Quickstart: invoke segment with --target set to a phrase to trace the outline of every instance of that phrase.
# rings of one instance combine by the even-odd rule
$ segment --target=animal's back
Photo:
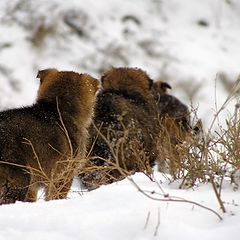
[[[113,164],[113,169],[116,168],[115,170],[110,170],[107,174],[99,172],[83,176],[83,181],[88,187],[93,188],[94,184],[98,185],[100,183],[94,182],[103,177],[108,177],[103,182],[105,184],[124,177],[117,169],[116,163],[122,168],[130,172],[141,171],[146,171],[146,169],[149,165],[153,165],[157,154],[154,144],[154,131],[157,136],[155,115],[149,102],[140,96],[133,96],[117,91],[110,91],[106,90],[99,93],[95,110],[94,123],[90,129],[90,140],[89,149],[91,149],[90,157],[93,157],[92,163],[96,166],[104,166],[112,168],[110,164]],[[88,185],[88,176],[90,176],[89,181],[93,183],[93,184]]]
[[[46,161],[50,161],[51,158],[47,160],[47,155],[55,151],[57,156],[57,151],[52,148],[58,149],[61,148],[62,143],[59,142],[60,137],[58,137],[61,133],[58,126],[56,128],[56,124],[58,120],[57,113],[55,115],[53,111],[48,111],[44,108],[39,105],[38,105],[16,109],[8,110],[0,113],[0,141],[1,145],[0,152],[2,161],[13,162],[20,164],[27,160],[31,167],[37,167],[36,157],[44,156],[46,159],[40,159]],[[38,156],[34,156],[35,153]]]

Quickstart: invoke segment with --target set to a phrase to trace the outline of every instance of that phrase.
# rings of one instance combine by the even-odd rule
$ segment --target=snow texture
[[[77,180],[73,186],[73,193],[68,194],[70,199],[46,202],[40,200],[36,203],[23,203],[19,202],[14,205],[4,205],[0,207],[0,239],[8,240],[17,239],[35,240],[46,239],[72,240],[83,239],[92,239],[96,240],[107,239],[121,240],[166,239],[180,239],[189,240],[194,239],[198,240],[203,239],[209,240],[216,239],[223,240],[227,238],[234,240],[239,239],[240,219],[239,192],[232,191],[230,185],[226,182],[223,188],[222,197],[228,212],[223,215],[220,211],[215,197],[213,191],[209,185],[198,186],[196,189],[180,190],[177,188],[177,184],[172,184],[162,183],[161,186],[166,194],[183,198],[188,200],[192,200],[211,208],[219,213],[223,216],[223,221],[220,221],[218,217],[207,210],[198,207],[192,204],[155,201],[148,198],[138,191],[128,179],[107,186],[103,186],[96,190],[77,194],[78,187]],[[136,174],[133,178],[136,183],[144,190],[158,193],[162,193],[156,183],[150,181],[147,177],[142,174]],[[158,181],[164,181],[163,177],[157,172],[155,176]],[[149,194],[154,197],[160,197],[156,194]]]

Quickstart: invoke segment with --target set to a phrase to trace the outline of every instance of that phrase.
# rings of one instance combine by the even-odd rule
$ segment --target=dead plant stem
[[[221,216],[215,211],[214,210],[196,202],[190,200],[182,199],[172,199],[170,195],[166,195],[168,196],[164,198],[157,198],[152,196],[145,191],[140,188],[138,184],[130,177],[128,177],[129,181],[134,185],[137,190],[145,196],[155,201],[166,202],[171,202],[186,203],[195,205],[199,207],[207,210],[211,212],[217,216],[220,220],[223,220]]]

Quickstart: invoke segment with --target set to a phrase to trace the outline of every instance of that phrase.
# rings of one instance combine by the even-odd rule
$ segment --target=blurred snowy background
[[[143,68],[154,79],[161,79],[169,82],[172,86],[171,93],[178,97],[188,105],[198,109],[198,116],[203,119],[206,129],[216,109],[216,102],[219,107],[231,90],[232,86],[240,71],[240,0],[234,0],[140,0],[87,0],[70,0],[66,1],[56,0],[49,1],[45,0],[0,0],[0,109],[30,104],[34,101],[38,85],[36,74],[39,69],[54,67],[64,70],[71,70],[90,73],[95,77],[99,78],[104,70],[112,66],[127,66]],[[226,114],[233,112],[234,101],[227,109]]]

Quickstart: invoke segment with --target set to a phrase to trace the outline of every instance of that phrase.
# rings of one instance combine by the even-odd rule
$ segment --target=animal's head
[[[109,89],[128,92],[129,94],[134,93],[138,93],[144,96],[148,96],[150,94],[150,90],[152,86],[153,81],[150,78],[146,73],[140,69],[136,68],[113,68],[106,72],[105,72],[101,79],[103,89],[107,90],[108,89]]]
[[[36,77],[39,78],[40,82],[38,93],[38,95],[37,99],[39,100],[43,99],[46,95],[46,93],[51,86],[57,80],[55,80],[59,74],[59,71],[57,69],[53,68],[47,68],[49,69],[39,70]]]
[[[59,71],[55,69],[46,69],[38,72],[37,78],[38,76],[40,79],[40,84],[37,98],[37,102],[48,102],[54,104],[58,102],[59,110],[61,114],[67,113],[66,114],[74,117],[77,121],[86,126],[90,124],[91,118],[96,100],[96,93],[99,88],[99,81],[87,74],[81,74],[71,71]]]
[[[99,88],[99,81],[87,74],[81,74],[71,71],[59,71],[53,68],[48,69],[40,70],[36,76],[40,79],[40,83],[37,100],[44,100],[42,99],[50,100],[57,97],[63,97],[79,96],[83,97],[83,101],[94,97],[96,93]]]

